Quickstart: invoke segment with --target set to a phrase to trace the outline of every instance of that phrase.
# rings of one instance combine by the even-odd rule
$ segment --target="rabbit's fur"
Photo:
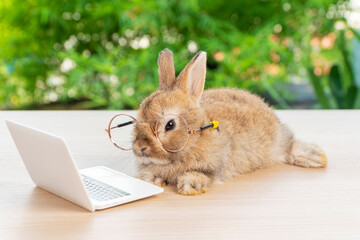
[[[206,70],[206,52],[197,53],[176,79],[172,52],[166,48],[159,55],[158,61],[160,82],[159,89],[146,98],[141,104],[138,115],[139,124],[135,127],[134,134],[133,150],[137,158],[137,162],[140,178],[158,185],[168,184],[177,186],[178,192],[185,195],[195,195],[203,193],[216,180],[224,181],[238,175],[280,163],[286,163],[306,167],[325,167],[327,163],[327,158],[320,148],[315,145],[296,140],[287,126],[281,123],[270,107],[259,97],[243,90],[229,89],[228,88],[207,90],[203,92]],[[154,127],[160,117],[170,113],[182,116],[188,123],[190,129],[198,129],[212,121],[216,120],[220,123],[218,129],[208,129],[191,135],[188,145],[182,150],[178,152],[168,152],[158,142],[149,124]],[[172,134],[173,141],[177,141],[176,130]]]

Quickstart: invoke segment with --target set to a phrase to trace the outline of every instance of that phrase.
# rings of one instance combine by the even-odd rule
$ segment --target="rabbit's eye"
[[[165,129],[166,131],[173,130],[175,127],[175,121],[173,120],[171,120],[166,124]]]

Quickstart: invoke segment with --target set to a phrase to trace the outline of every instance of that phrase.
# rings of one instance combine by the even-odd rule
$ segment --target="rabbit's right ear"
[[[176,83],[178,87],[191,96],[199,103],[202,93],[203,93],[206,75],[206,63],[207,55],[205,51],[200,51],[191,60],[182,71],[177,78]]]
[[[159,83],[159,90],[164,90],[169,88],[173,86],[175,82],[175,74],[174,59],[173,54],[168,48],[165,49],[159,53],[158,61]]]

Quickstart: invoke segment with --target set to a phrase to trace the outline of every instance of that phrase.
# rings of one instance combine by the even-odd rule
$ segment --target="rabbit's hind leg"
[[[317,168],[326,167],[327,165],[327,158],[325,154],[320,147],[314,144],[303,142],[299,140],[294,140],[292,143],[291,148],[290,155],[288,159],[288,163],[293,165],[310,168]]]

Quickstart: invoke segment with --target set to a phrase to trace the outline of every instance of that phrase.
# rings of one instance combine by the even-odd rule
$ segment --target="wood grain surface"
[[[360,239],[360,111],[283,110],[276,112],[280,119],[291,127],[299,139],[319,144],[327,154],[329,161],[327,169],[307,169],[286,165],[281,165],[244,175],[227,182],[213,186],[206,194],[192,197],[178,195],[173,187],[165,187],[165,192],[159,195],[105,210],[91,213],[67,201],[36,187],[32,182],[21,160],[4,122],[5,119],[16,121],[59,135],[65,138],[80,169],[98,165],[103,165],[136,177],[134,158],[132,152],[122,152],[111,145],[104,130],[111,117],[120,111],[0,111],[0,239]],[[126,112],[135,116],[137,112]]]

